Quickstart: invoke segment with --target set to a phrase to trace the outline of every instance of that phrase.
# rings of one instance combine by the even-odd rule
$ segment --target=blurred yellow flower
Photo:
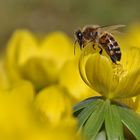
[[[25,81],[21,81],[14,87],[8,90],[4,91],[0,91],[0,129],[1,135],[0,133],[0,138],[1,140],[3,136],[5,140],[6,138],[10,140],[11,137],[11,140],[14,136],[15,135],[20,135],[26,131],[30,126],[31,125],[33,125],[32,113],[30,105],[33,101],[34,95],[34,91],[33,87],[29,82]]]
[[[58,125],[54,127],[50,127],[52,126],[50,125],[43,127],[39,127],[35,129],[33,127],[33,132],[32,130],[28,133],[30,134],[25,137],[25,140],[47,140],[45,139],[50,140],[57,140],[55,139],[62,140],[83,140],[83,137],[82,139],[78,133],[77,135],[77,130],[76,125],[77,127],[77,122],[76,120],[71,118],[67,121],[63,122],[61,122],[61,125]]]
[[[7,89],[0,89],[0,129],[1,133],[0,135],[0,139],[5,140],[38,140],[38,139],[42,140],[49,139],[54,140],[52,139],[68,140],[72,139],[76,140],[80,140],[81,139],[79,134],[77,134],[77,121],[72,115],[71,103],[70,98],[66,91],[62,87],[58,86],[51,86],[43,90],[36,96],[35,95],[34,89],[33,85],[29,82],[25,81],[18,81],[18,82],[11,86]],[[40,111],[40,112],[36,111],[36,109]]]
[[[29,80],[34,84],[37,89],[43,88],[44,87],[52,83],[56,83],[57,81],[57,77],[61,68],[66,61],[71,59],[74,55],[73,54],[72,42],[71,41],[64,33],[60,32],[56,32],[48,34],[42,41],[37,40],[29,31],[25,30],[17,30],[13,35],[8,43],[7,47],[6,60],[7,71],[10,78],[12,82],[20,80],[22,78]]]
[[[92,89],[88,87],[82,80],[79,73],[78,68],[78,60],[76,59],[72,59],[74,60],[69,61],[63,66],[61,72],[60,70],[59,79],[59,84],[66,88],[69,93],[73,98],[78,99],[78,101],[82,100],[89,97],[99,95],[96,91],[90,90]]]
[[[44,139],[53,140],[57,139],[64,140],[72,140],[70,139],[77,140],[81,140],[80,134],[77,133],[77,120],[73,117],[72,112],[72,103],[70,99],[71,98],[65,88],[59,85],[53,85],[48,87],[47,87],[41,91],[40,91],[36,97],[34,104],[36,109],[37,109],[37,113],[39,113],[39,116],[42,122],[43,122],[43,127],[45,124],[45,127],[35,129],[36,133],[34,133],[34,130],[29,136],[29,140],[39,140],[37,139],[44,140]]]
[[[127,48],[126,49],[122,48],[122,58],[119,64],[113,64],[109,58],[96,52],[92,52],[93,48],[89,53],[85,55],[87,49],[88,51],[90,46],[87,46],[83,52],[83,53],[80,60],[80,71],[83,78],[86,83],[92,88],[104,96],[108,98],[123,98],[132,97],[136,95],[140,94],[140,85],[139,87],[140,79],[140,67],[139,63],[140,55],[140,49],[138,48],[131,47]]]
[[[9,79],[6,72],[4,60],[2,59],[0,59],[0,90],[3,91],[9,89],[10,87]]]
[[[64,88],[63,88],[58,85],[53,85],[55,86],[50,86],[44,89],[39,93],[38,94],[35,101],[35,105],[37,109],[41,114],[42,119],[46,120],[56,125],[60,123],[66,119],[69,119],[67,118],[72,117],[72,113],[71,106],[72,106],[70,98]]]
[[[119,41],[120,46],[125,47],[140,47],[140,23],[135,23],[131,24],[127,29],[126,32],[117,37],[118,41]]]
[[[47,35],[40,40],[27,30],[17,30],[13,35],[8,43],[7,47],[6,58],[6,68],[8,76],[12,84],[13,83],[20,81],[18,80],[24,79],[28,80],[33,83],[35,89],[40,90],[49,86],[53,85],[57,83],[66,88],[66,89],[72,97],[79,101],[86,98],[87,97],[95,95],[99,95],[94,91],[94,92],[87,86],[85,84],[81,79],[78,72],[78,55],[74,56],[74,47],[72,42],[64,33],[60,32],[54,32]]]

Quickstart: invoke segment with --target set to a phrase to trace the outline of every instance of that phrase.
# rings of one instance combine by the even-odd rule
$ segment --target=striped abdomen
[[[120,48],[118,44],[115,40],[110,34],[106,33],[102,35],[99,40],[99,44],[105,49],[107,53],[110,57],[113,62],[116,63],[116,61],[120,61],[121,57],[121,53]]]

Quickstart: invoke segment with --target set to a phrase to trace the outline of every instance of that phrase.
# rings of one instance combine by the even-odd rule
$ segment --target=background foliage
[[[79,27],[82,27],[83,25],[90,24],[99,24],[103,25],[110,24],[130,24],[133,22],[137,22],[140,18],[140,11],[139,13],[140,5],[140,1],[138,0],[83,0],[0,0],[0,44],[1,48],[5,46],[7,40],[10,36],[13,31],[18,28],[27,28],[35,32],[37,32],[41,34],[57,30],[61,30],[64,31],[70,35],[73,36],[73,31]]]

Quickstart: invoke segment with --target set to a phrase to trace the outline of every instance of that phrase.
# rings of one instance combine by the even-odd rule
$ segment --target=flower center
[[[128,71],[124,69],[123,65],[120,64],[120,63],[116,65],[117,64],[112,63],[113,71],[114,77],[113,75],[113,80],[117,80],[118,82],[124,77],[127,75]]]

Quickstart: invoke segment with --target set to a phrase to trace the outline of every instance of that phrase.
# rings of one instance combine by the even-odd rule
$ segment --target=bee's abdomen
[[[108,44],[109,49],[110,53],[110,54],[115,56],[117,61],[120,61],[121,59],[121,51],[119,46],[117,42],[114,40],[115,41],[110,41]]]
[[[103,34],[105,35],[101,36],[100,41],[100,43],[106,51],[110,57],[113,62],[116,63],[116,61],[120,61],[121,59],[121,52],[120,48],[118,44],[112,36],[108,34]]]
[[[109,41],[108,46],[109,46],[109,50],[113,52],[112,54],[111,52],[113,58],[114,56],[118,62],[119,61],[121,60],[121,51],[119,46],[117,42],[113,39]]]

